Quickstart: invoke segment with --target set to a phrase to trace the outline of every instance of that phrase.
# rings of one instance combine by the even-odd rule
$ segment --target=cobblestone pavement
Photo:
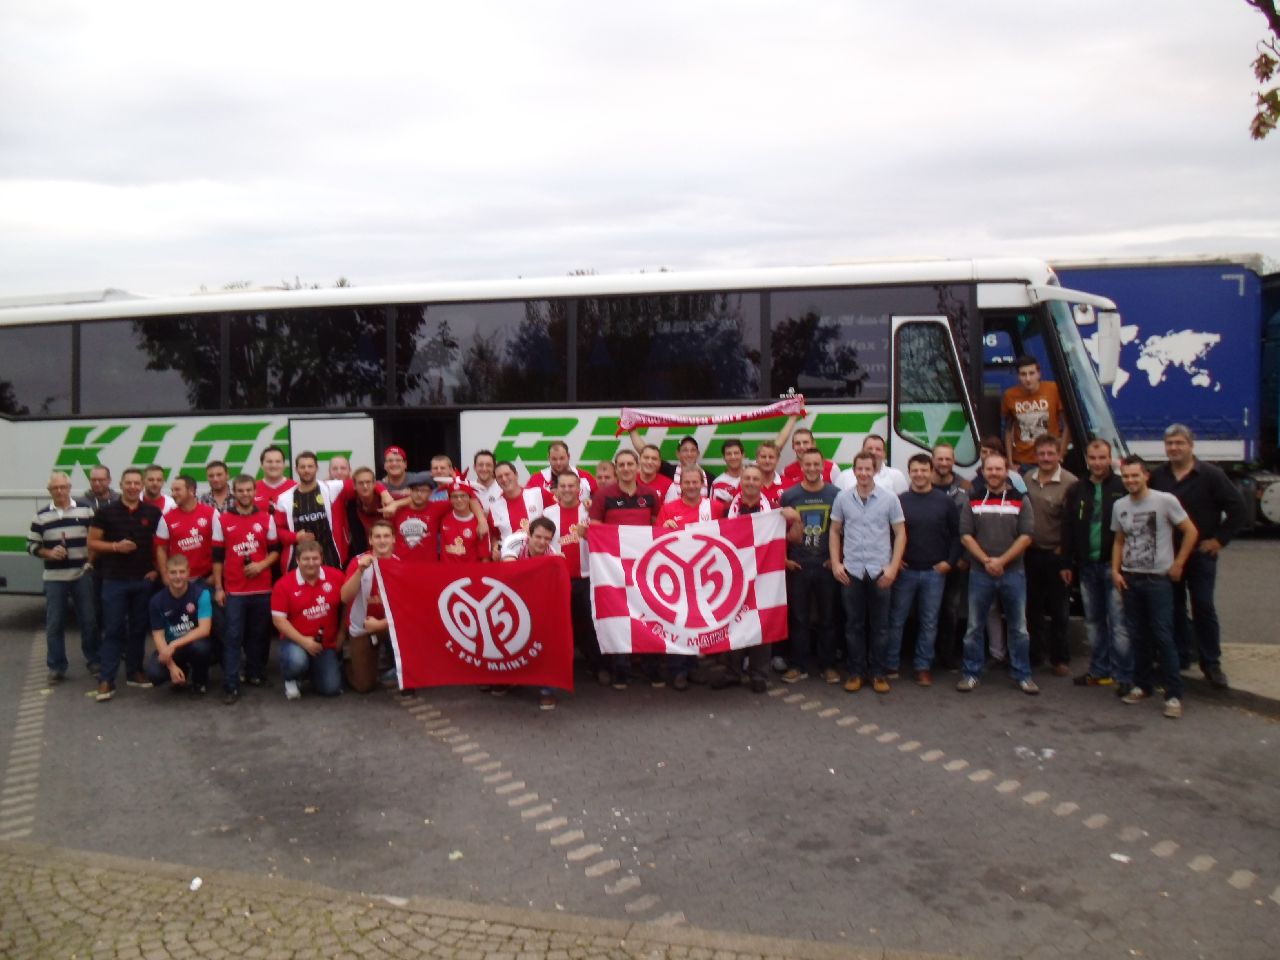
[[[189,868],[46,848],[12,841],[0,844],[0,956],[36,960],[63,958],[126,960],[228,960],[232,958],[356,960],[432,957],[468,960],[577,960],[581,958],[688,958],[694,960],[763,960],[770,957],[924,960],[926,955],[879,950],[858,950],[818,944],[514,910],[422,898],[391,902],[346,894],[312,884],[262,880],[240,874],[216,872],[198,879]]]

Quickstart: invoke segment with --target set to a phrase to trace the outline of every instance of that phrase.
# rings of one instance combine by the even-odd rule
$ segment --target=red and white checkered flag
[[[643,526],[592,524],[588,532],[593,611],[601,650],[606,653],[643,653],[710,654],[780,641],[787,637],[785,520],[779,510],[741,517],[693,524],[677,532]]]

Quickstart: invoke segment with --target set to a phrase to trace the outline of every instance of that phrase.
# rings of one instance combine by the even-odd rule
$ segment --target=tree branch
[[[1271,31],[1280,38],[1280,11],[1275,0],[1245,0],[1248,4],[1261,12],[1267,20]]]

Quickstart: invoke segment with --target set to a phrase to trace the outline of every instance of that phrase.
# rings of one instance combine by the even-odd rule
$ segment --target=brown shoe
[[[95,696],[96,702],[106,702],[113,698],[115,691],[114,685],[106,681],[101,681],[98,686]]]
[[[839,674],[835,669],[830,667],[823,670],[822,675],[823,681],[828,684],[836,684],[840,682]]]
[[[1051,671],[1054,676],[1064,678],[1072,676],[1069,666],[1066,664],[1053,664]]]
[[[933,679],[930,670],[915,671],[914,678],[916,684],[923,687],[929,687],[933,685]]]
[[[873,680],[872,686],[875,693],[880,694],[884,694],[890,692],[890,686],[888,680],[882,676],[875,676]]]
[[[844,684],[844,689],[846,692],[855,693],[861,689],[863,684],[863,677],[856,675],[848,677]]]

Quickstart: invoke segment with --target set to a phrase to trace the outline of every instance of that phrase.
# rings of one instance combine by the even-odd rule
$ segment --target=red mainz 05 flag
[[[547,686],[571,691],[573,647],[570,619],[569,575],[562,557],[554,556],[503,563],[416,564],[374,562],[387,615],[401,689],[446,685],[497,684]]]
[[[641,526],[592,524],[588,532],[593,609],[601,651],[608,653],[642,653],[709,654],[780,641],[787,637],[785,521],[780,510],[729,519],[697,523],[676,531]]]

